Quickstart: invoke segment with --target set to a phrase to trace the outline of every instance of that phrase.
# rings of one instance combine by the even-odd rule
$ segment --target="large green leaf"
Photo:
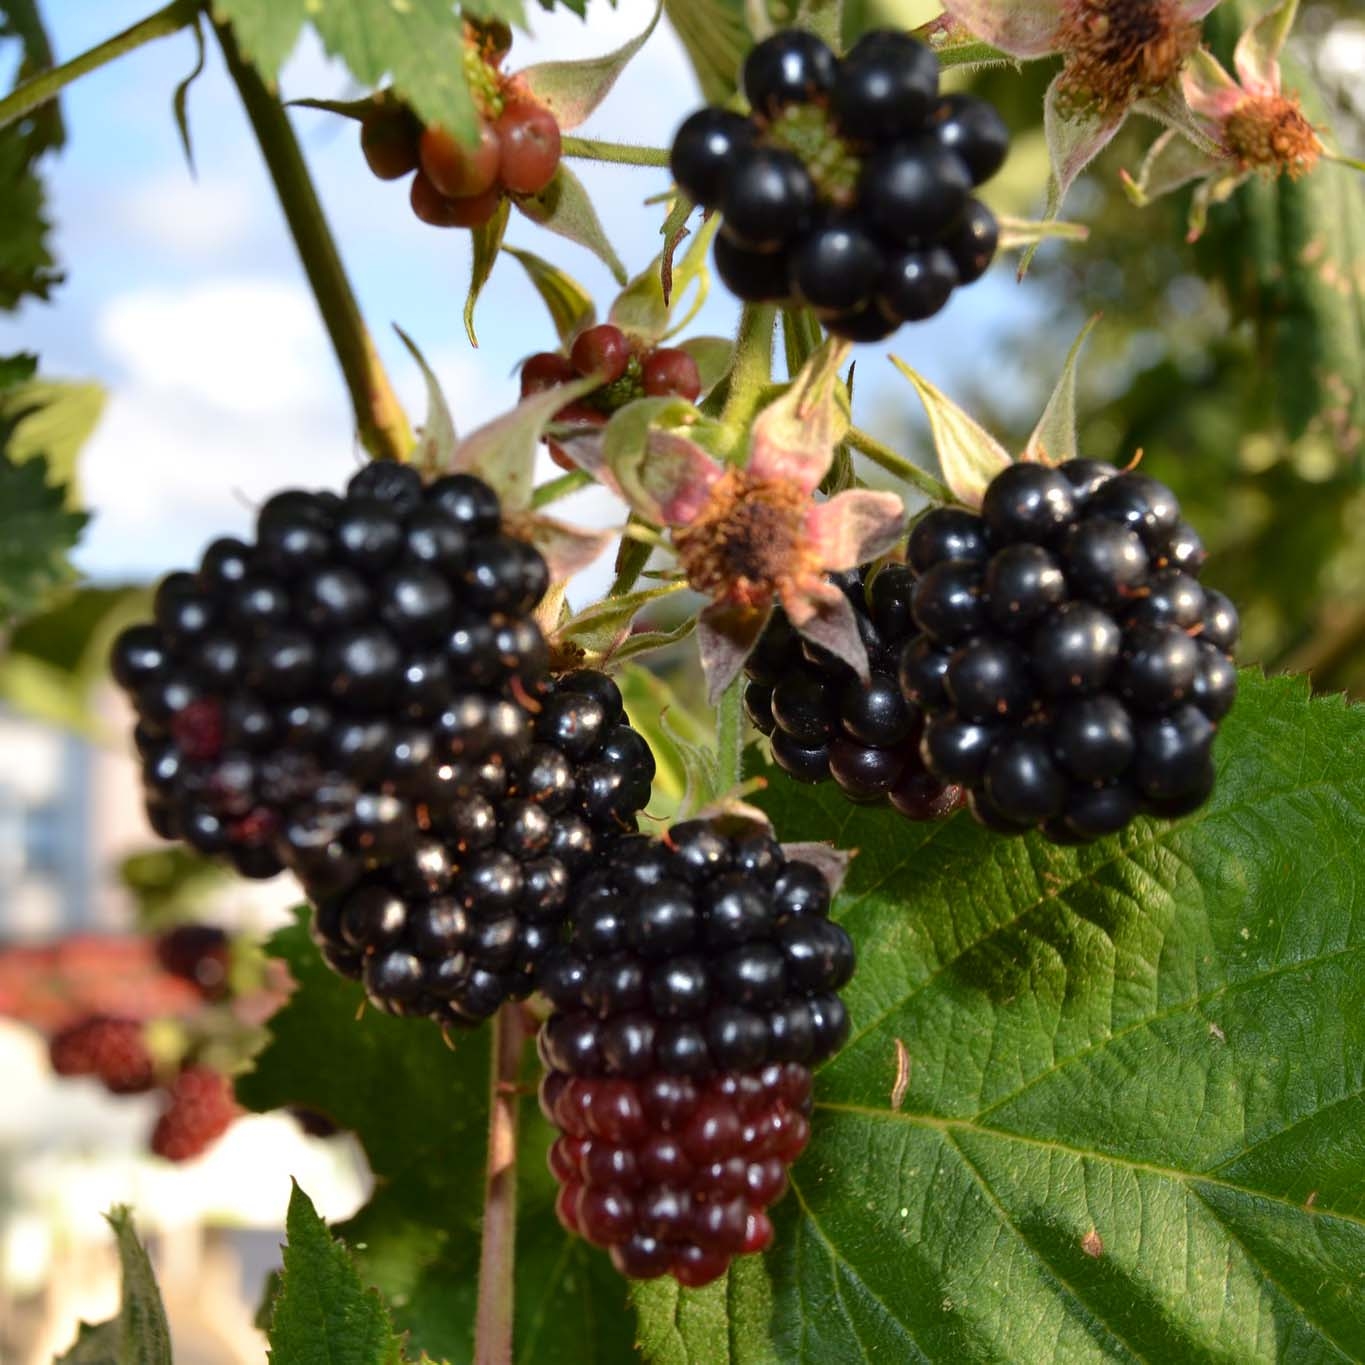
[[[34,610],[52,589],[72,579],[75,572],[66,558],[87,519],[84,514],[64,509],[65,489],[49,483],[47,458],[38,456],[17,465],[0,450],[0,624]]]
[[[354,1248],[360,1273],[389,1299],[397,1327],[410,1331],[412,1347],[457,1364],[471,1360],[488,1108],[488,1032],[459,1033],[448,1047],[439,1030],[425,1020],[392,1018],[364,1006],[361,989],[329,972],[309,938],[302,913],[297,924],[275,935],[269,950],[287,963],[298,987],[270,1024],[271,1038],[252,1072],[237,1082],[240,1100],[258,1111],[302,1104],[357,1132],[376,1177],[376,1194],[356,1217],[336,1230]],[[544,1164],[550,1133],[534,1102],[521,1104],[517,1277],[516,1362],[526,1365],[629,1359],[631,1324],[623,1286],[604,1257],[565,1235],[553,1217],[554,1181]]]
[[[776,1245],[762,1263],[698,1294],[659,1281],[638,1291],[642,1338],[652,1359],[668,1362],[781,1361],[1327,1361],[1365,1358],[1365,852],[1365,712],[1336,697],[1310,701],[1303,681],[1249,674],[1218,744],[1220,786],[1210,805],[1179,823],[1136,822],[1125,833],[1079,851],[984,833],[964,815],[927,827],[845,803],[830,787],[800,788],[773,771],[763,800],[785,840],[829,838],[859,850],[837,910],[860,948],[859,972],[846,995],[854,1024],[848,1047],[818,1075],[813,1141],[778,1212]]]
[[[345,1247],[334,1240],[306,1194],[294,1183],[286,1220],[287,1243],[283,1255],[283,1270],[270,1313],[270,1359],[278,1365],[402,1365],[402,1343],[395,1334],[386,1305],[373,1290],[366,1290]]]
[[[358,81],[373,87],[387,77],[399,98],[415,110],[424,123],[437,123],[473,139],[477,115],[465,71],[461,13],[478,20],[498,19],[524,27],[523,0],[470,0],[459,6],[448,0],[330,0],[325,5],[308,0],[213,0],[214,17],[231,23],[244,53],[269,81],[274,79],[307,21],[314,26],[329,53],[343,61]]]

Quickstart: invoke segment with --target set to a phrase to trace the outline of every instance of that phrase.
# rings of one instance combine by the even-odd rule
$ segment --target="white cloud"
[[[214,409],[261,418],[331,398],[328,367],[333,365],[315,304],[303,283],[244,277],[207,279],[183,289],[147,289],[115,295],[103,305],[96,322],[96,338],[110,360],[125,371],[133,384],[156,392],[189,396]]]
[[[225,254],[242,249],[262,220],[259,187],[242,179],[218,177],[192,180],[183,165],[132,182],[114,205],[114,213],[121,238],[132,237],[186,261],[208,263],[222,259]]]

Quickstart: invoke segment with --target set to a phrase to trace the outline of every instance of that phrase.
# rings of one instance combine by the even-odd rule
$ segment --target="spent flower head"
[[[699,645],[713,700],[738,673],[777,603],[783,607],[796,630],[849,663],[862,678],[868,677],[868,661],[850,603],[825,574],[850,569],[890,551],[904,530],[905,506],[896,494],[854,488],[820,501],[816,496],[848,424],[838,393],[838,369],[848,353],[848,343],[829,342],[817,351],[786,392],[757,415],[751,429],[746,464],[723,464],[680,430],[649,426],[638,440],[622,445],[586,440],[573,445],[573,456],[623,496],[640,516],[668,530],[688,585],[711,599],[698,619]]]
[[[1129,113],[1138,109],[1178,123],[1189,121],[1180,96],[1179,75],[1198,45],[1201,22],[1219,0],[943,0],[946,14],[1000,50],[1023,60],[1060,53],[1064,65],[1047,90],[1044,122],[1053,170],[1046,217],[1055,217],[1072,182],[1117,132]]]

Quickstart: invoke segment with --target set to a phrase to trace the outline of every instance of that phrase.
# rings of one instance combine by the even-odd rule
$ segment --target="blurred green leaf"
[[[536,254],[519,248],[504,248],[520,262],[551,315],[561,346],[568,347],[578,332],[591,325],[595,318],[595,305],[582,286],[564,271]]]
[[[706,102],[722,105],[735,93],[742,60],[753,42],[746,25],[744,0],[664,0],[664,11],[688,53]]]
[[[306,1193],[294,1182],[286,1219],[287,1242],[284,1247],[282,1279],[274,1299],[268,1331],[271,1360],[283,1365],[402,1365],[403,1351],[384,1302],[374,1290],[365,1288],[345,1247],[332,1237]]]
[[[157,1284],[145,1249],[135,1234],[129,1209],[119,1205],[106,1216],[116,1236],[122,1279],[122,1296],[119,1317],[96,1326],[81,1323],[77,1340],[69,1352],[58,1358],[56,1365],[172,1365],[170,1334]]]
[[[16,464],[36,455],[45,456],[54,475],[68,487],[70,499],[76,496],[76,470],[78,454],[97,424],[105,402],[105,392],[98,384],[31,379],[0,388],[0,446]]]
[[[485,1030],[458,1033],[447,1046],[440,1031],[426,1020],[393,1018],[365,1005],[362,989],[330,972],[308,936],[306,911],[271,940],[269,951],[287,964],[298,987],[270,1023],[270,1041],[237,1087],[239,1100],[256,1111],[303,1105],[356,1132],[376,1178],[376,1192],[363,1210],[336,1230],[353,1249],[360,1274],[389,1299],[397,1328],[411,1332],[412,1346],[458,1365],[471,1360],[488,1103],[488,1036]],[[521,1105],[516,1337],[518,1365],[572,1365],[629,1360],[632,1328],[622,1283],[604,1256],[562,1232],[553,1214],[556,1185],[544,1162],[551,1134],[533,1101]],[[535,1080],[528,1048],[528,1081]]]
[[[67,558],[88,518],[83,513],[64,511],[65,487],[48,483],[49,461],[41,455],[16,465],[7,454],[0,452],[0,624],[33,611],[53,589],[74,579],[75,573]]]
[[[1248,673],[1218,743],[1219,787],[1209,805],[1178,823],[1139,822],[1084,850],[988,834],[963,814],[937,825],[910,825],[888,810],[850,806],[831,785],[803,788],[771,769],[761,803],[785,840],[827,839],[858,851],[835,912],[859,945],[859,971],[846,991],[852,1038],[818,1076],[812,1141],[776,1214],[777,1240],[761,1264],[696,1294],[659,1280],[635,1290],[646,1355],[659,1362],[993,1361],[1329,1361],[1365,1356],[1365,1071],[1365,712],[1336,697],[1311,701],[1303,680]],[[908,1054],[909,1083],[892,1101],[900,1045]]]

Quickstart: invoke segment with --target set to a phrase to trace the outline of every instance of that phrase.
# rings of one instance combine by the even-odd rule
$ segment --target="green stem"
[[[746,681],[742,671],[727,687],[721,697],[717,710],[717,798],[723,797],[739,786],[742,776],[742,764],[744,729],[743,694]]]
[[[669,152],[661,149],[565,135],[561,140],[562,155],[571,157],[609,163],[651,167],[667,167],[669,163]]]
[[[851,427],[845,439],[848,443],[874,463],[913,487],[935,503],[952,504],[958,501],[945,484],[859,428]]]
[[[490,1022],[490,1114],[475,1332],[475,1365],[511,1365],[513,1340],[516,1206],[516,1168],[519,1108],[518,1082],[525,1036],[519,1003],[506,1002]]]
[[[530,504],[533,509],[538,509],[570,495],[578,490],[591,485],[593,481],[590,475],[581,470],[572,470],[533,490]]]
[[[281,103],[241,53],[228,24],[214,24],[228,68],[247,113],[352,399],[358,436],[373,458],[406,459],[414,448],[411,430],[368,333],[294,132]]]
[[[40,72],[18,86],[0,102],[0,129],[7,126],[58,95],[61,90],[82,76],[152,41],[179,31],[195,21],[200,10],[198,0],[173,0],[170,4],[101,44],[61,65]]]
[[[754,417],[763,393],[772,382],[772,362],[773,340],[777,311],[772,305],[746,304],[742,311],[733,367],[727,377],[724,401],[720,416],[721,423],[734,428],[747,427]]]
[[[614,598],[631,592],[647,565],[655,547],[631,535],[632,529],[645,526],[643,519],[632,513],[623,531],[623,537],[618,553],[615,576],[608,596]]]

